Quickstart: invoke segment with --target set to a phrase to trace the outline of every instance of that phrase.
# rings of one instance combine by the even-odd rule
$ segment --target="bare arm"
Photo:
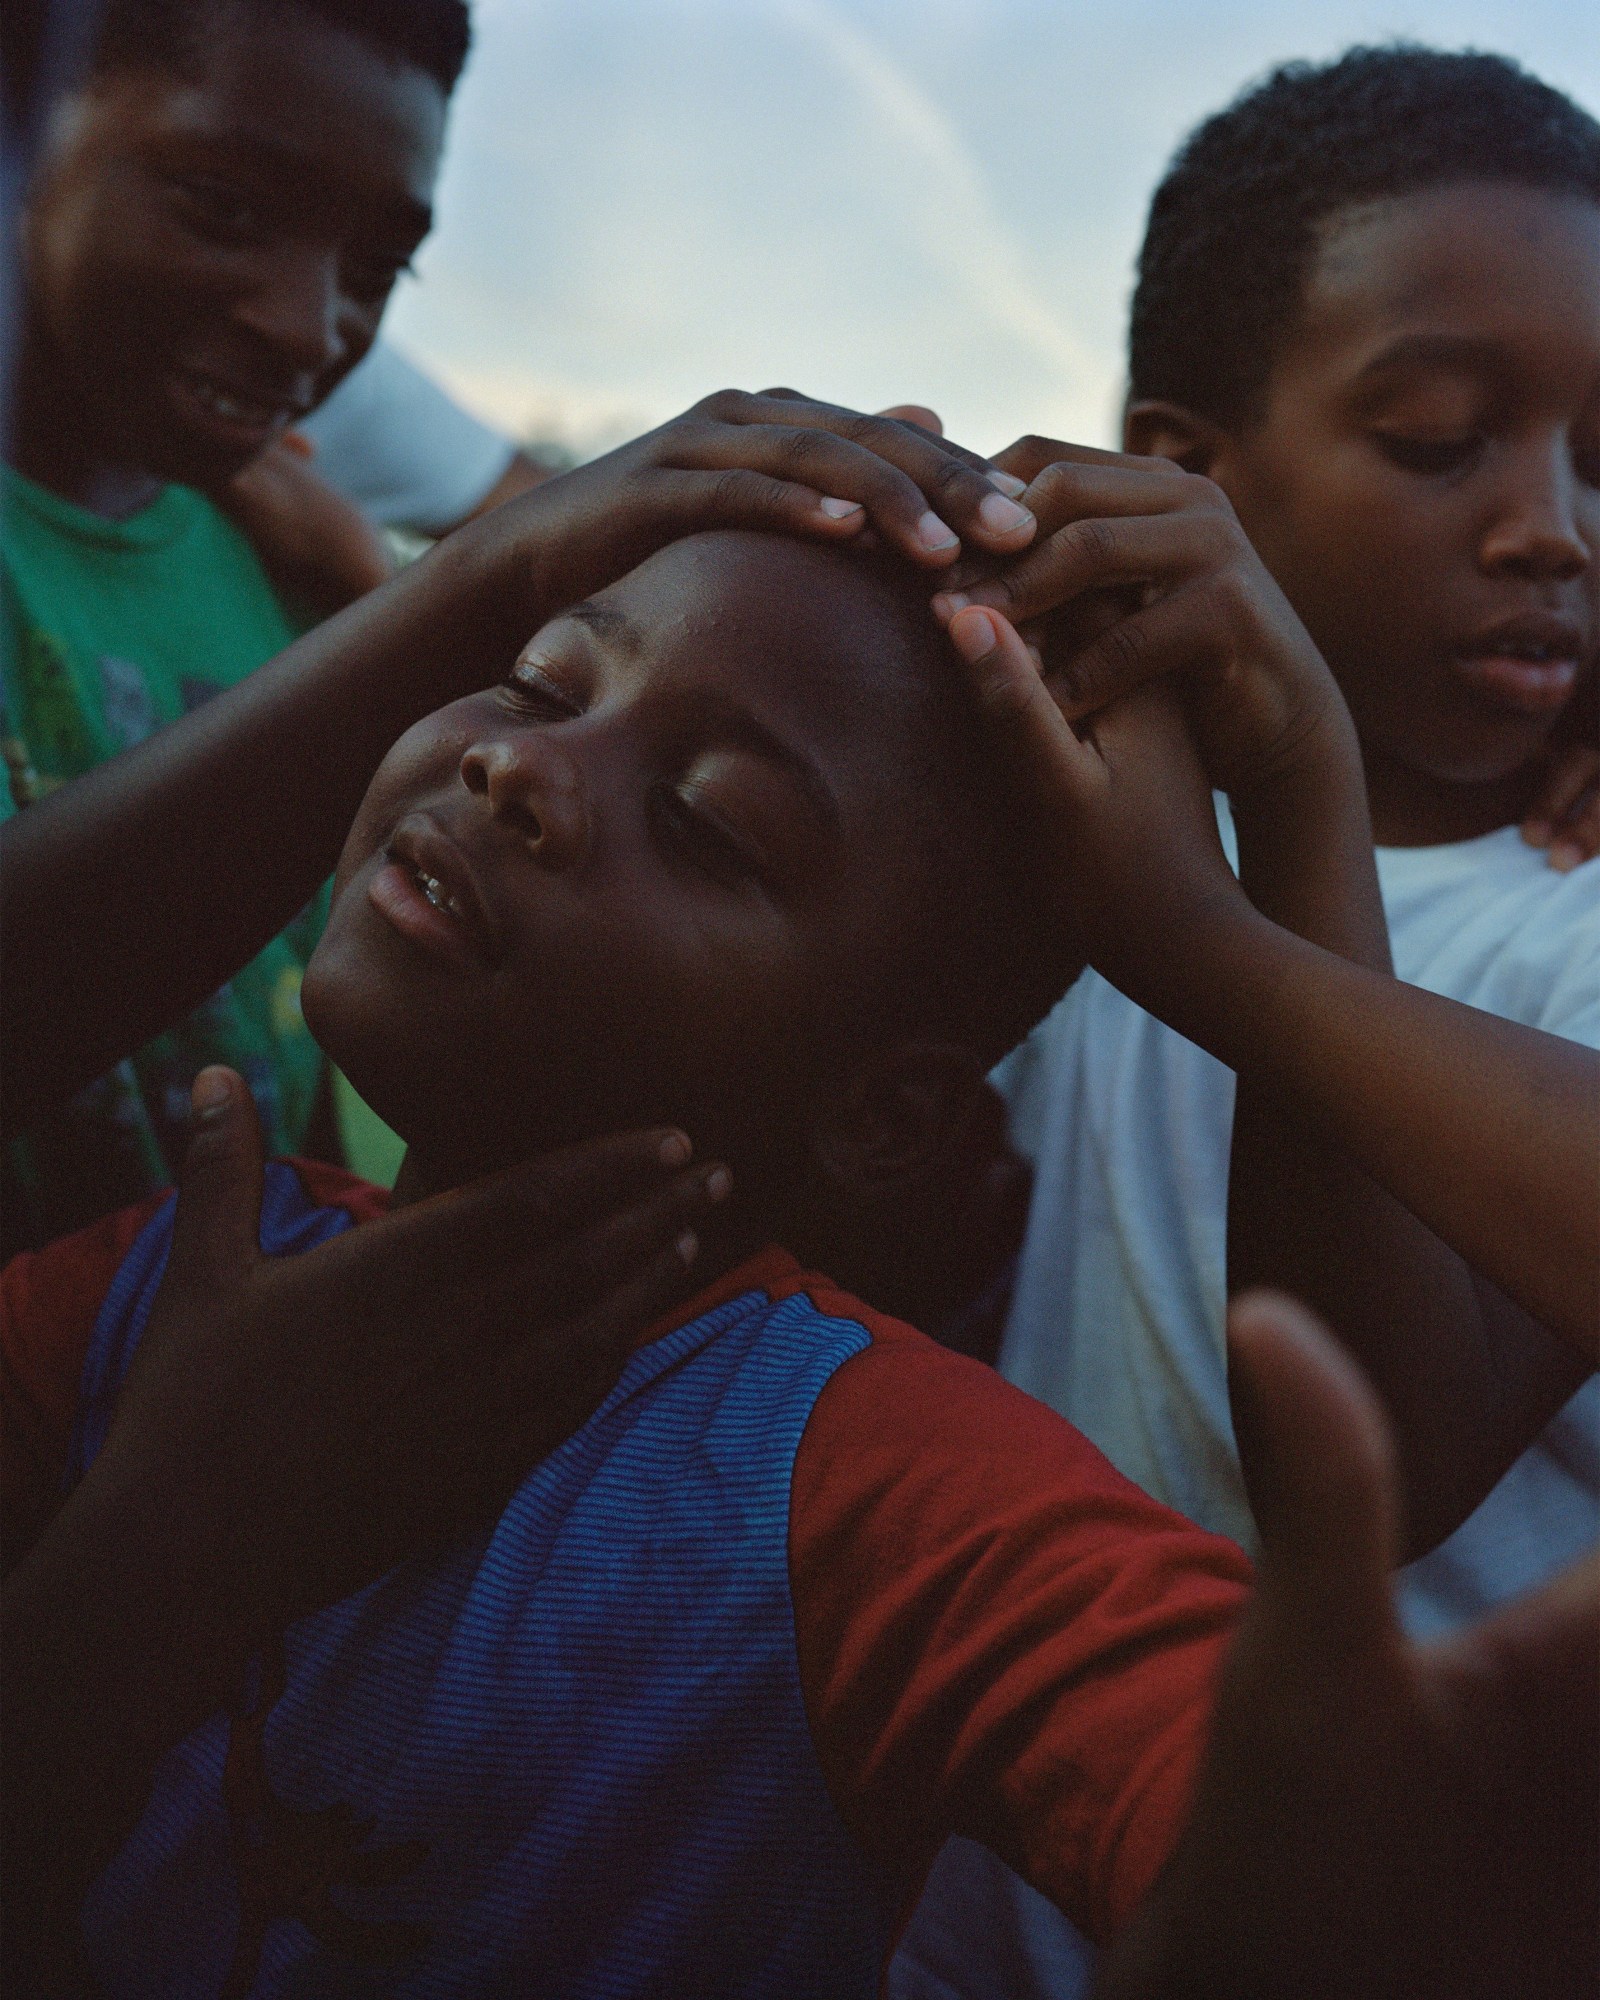
[[[1085,925],[1085,954],[1131,996],[1240,1073],[1230,1242],[1233,1276],[1293,1285],[1330,1313],[1383,1392],[1399,1428],[1413,1550],[1429,1547],[1475,1506],[1573,1388],[1596,1353],[1600,1212],[1592,1135],[1599,1060],[1584,1050],[1402,986],[1391,974],[1353,733],[1324,666],[1233,522],[1189,483],[1124,462],[1104,481],[1097,465],[1062,468],[1107,511],[1089,538],[1050,536],[1016,566],[1011,600],[1036,615],[1066,580],[1179,570],[1183,586],[1120,611],[1045,684],[1010,624],[969,608],[956,612],[951,631],[968,648],[999,723],[1012,732],[1062,856],[1063,920]],[[1163,727],[1148,707],[1102,706],[1119,685],[1175,675],[1210,771],[1237,799],[1246,898],[1221,861],[1193,748],[1185,756],[1170,693]],[[1125,528],[1138,553],[1118,567]],[[1029,489],[1048,532],[1051,509]]]
[[[9,1129],[78,1088],[212,992],[287,922],[331,869],[370,775],[398,734],[425,713],[498,677],[541,622],[683,534],[726,525],[849,539],[867,525],[932,569],[958,554],[954,535],[991,549],[1021,545],[1033,531],[1028,515],[996,530],[978,512],[1000,499],[982,461],[911,427],[781,395],[723,394],[623,449],[494,509],[203,708],[30,808],[0,829],[0,931],[5,936],[7,1018],[0,1095]],[[947,545],[931,547],[920,532],[932,502],[949,521]]]

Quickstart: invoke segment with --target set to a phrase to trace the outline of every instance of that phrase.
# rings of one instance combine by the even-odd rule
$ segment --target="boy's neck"
[[[1531,804],[1538,776],[1537,766],[1527,765],[1505,778],[1475,785],[1441,779],[1394,761],[1362,745],[1374,839],[1378,846],[1415,847],[1450,844],[1473,839],[1521,822]]]

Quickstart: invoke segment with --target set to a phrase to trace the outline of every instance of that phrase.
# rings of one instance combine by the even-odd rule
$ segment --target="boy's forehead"
[[[1350,207],[1328,218],[1306,287],[1301,318],[1301,342],[1320,348],[1377,344],[1410,336],[1450,336],[1513,348],[1536,312],[1545,330],[1557,339],[1593,351],[1600,320],[1600,204],[1575,196],[1497,182],[1453,182]]]
[[[694,536],[666,548],[584,606],[582,614],[642,656],[662,664],[695,665],[702,675],[738,686],[865,685],[878,678],[896,641],[895,617],[880,582],[841,554],[772,536],[729,532]]]
[[[442,147],[447,103],[438,81],[416,66],[396,60],[366,40],[300,5],[222,7],[193,72],[179,77],[158,70],[106,79],[109,89],[142,118],[155,142],[249,153],[263,170],[290,176],[314,173],[333,190],[356,189],[402,206],[424,231]]]

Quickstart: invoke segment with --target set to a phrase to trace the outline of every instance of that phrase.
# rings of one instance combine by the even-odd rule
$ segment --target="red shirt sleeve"
[[[158,1195],[33,1252],[18,1254],[0,1272],[0,1499],[7,1567],[43,1529],[59,1502],[88,1344],[99,1309],[119,1265],[165,1196]]]
[[[1250,1566],[1235,1544],[1205,1533],[1141,1493],[1065,1420],[992,1373],[807,1276],[802,1285],[820,1309],[866,1325],[873,1345],[840,1366],[818,1399],[797,1456],[791,1496],[790,1563],[802,1681],[815,1743],[840,1814],[887,1876],[913,1895],[945,1836],[962,1832],[989,1846],[1097,1940],[1120,1928],[1166,1861],[1182,1825],[1206,1736],[1219,1666],[1250,1585]]]
[[[88,1345],[98,1313],[118,1267],[165,1196],[158,1195],[38,1250],[17,1255],[0,1272],[0,1511],[7,1565],[40,1533],[59,1504]],[[321,1206],[344,1206],[358,1224],[385,1211],[388,1194],[344,1171],[319,1162],[292,1161],[310,1198]]]

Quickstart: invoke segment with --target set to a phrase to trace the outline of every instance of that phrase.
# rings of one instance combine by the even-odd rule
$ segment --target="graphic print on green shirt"
[[[94,515],[7,468],[0,475],[0,691],[0,740],[5,762],[0,818],[27,806],[235,684],[291,642],[298,634],[244,537],[203,494],[176,485],[121,522]],[[8,1248],[52,1238],[172,1182],[182,1154],[190,1084],[200,1067],[221,1061],[241,1072],[257,1101],[269,1153],[295,1152],[305,1137],[323,1073],[323,1060],[299,1012],[300,977],[326,915],[326,888],[300,917],[182,1024],[157,1038],[14,1143],[8,1164],[22,1212],[13,1216]]]

